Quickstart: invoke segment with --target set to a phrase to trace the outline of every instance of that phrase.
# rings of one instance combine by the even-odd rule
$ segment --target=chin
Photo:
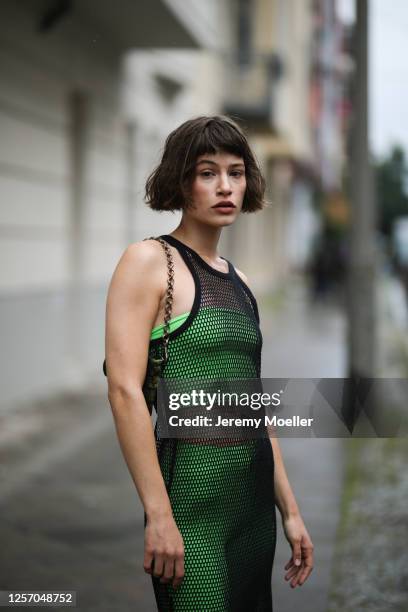
[[[236,220],[236,216],[231,216],[231,218],[222,218],[208,222],[211,226],[216,227],[226,227],[232,225]]]
[[[211,218],[206,218],[205,221],[208,224],[214,227],[226,227],[232,225],[237,219],[239,215],[238,212],[233,214],[223,216],[222,214],[217,217],[212,216]]]

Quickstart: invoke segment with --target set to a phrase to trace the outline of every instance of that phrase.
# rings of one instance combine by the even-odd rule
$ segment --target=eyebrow
[[[208,164],[212,165],[217,166],[219,165],[215,162],[211,160],[207,160],[205,159],[198,162],[197,161],[197,165],[204,164]],[[239,162],[237,163],[230,164],[229,168],[230,167],[236,167],[238,166],[243,167],[246,165],[242,162]]]

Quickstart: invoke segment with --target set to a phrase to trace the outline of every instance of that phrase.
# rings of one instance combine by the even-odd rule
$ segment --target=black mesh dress
[[[253,439],[238,443],[221,444],[219,440],[206,440],[201,443],[191,440],[158,437],[156,426],[155,433],[159,461],[176,523],[183,538],[185,551],[185,574],[182,584],[176,589],[152,577],[159,612],[272,612],[271,578],[276,538],[276,524],[274,490],[274,462],[271,444],[268,438]],[[163,239],[178,250],[192,274],[195,284],[195,300],[187,319],[169,336],[169,358],[162,377],[172,379],[197,378],[216,379],[260,378],[262,338],[256,301],[249,288],[240,278],[229,261],[229,272],[224,273],[214,269],[193,250],[172,236],[164,235]],[[150,349],[154,353],[160,350],[160,339],[151,340]]]

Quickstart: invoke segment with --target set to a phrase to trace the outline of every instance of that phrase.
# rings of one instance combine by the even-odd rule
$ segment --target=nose
[[[223,172],[224,173],[220,173],[219,182],[217,190],[220,194],[225,194],[225,195],[233,193],[232,192],[232,191],[228,174],[229,173]]]

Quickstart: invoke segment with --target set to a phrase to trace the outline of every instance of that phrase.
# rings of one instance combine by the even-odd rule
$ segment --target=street
[[[150,577],[143,572],[143,510],[122,457],[102,379],[93,390],[80,396],[68,395],[32,405],[29,416],[23,409],[0,415],[1,434],[1,521],[0,586],[2,590],[76,590],[78,610],[89,612],[133,611],[154,612],[155,606]],[[294,590],[283,580],[284,566],[289,557],[289,547],[280,528],[273,577],[274,612],[289,612],[301,604],[304,612],[326,612],[334,541],[339,513],[339,499],[341,490],[342,462],[339,439],[282,439],[281,443],[286,467],[304,519],[315,546],[316,568],[306,585]],[[342,349],[343,320],[332,307],[307,308],[302,287],[294,286],[285,298],[285,307],[263,322],[264,344],[263,377],[308,377],[341,376],[344,360]],[[33,425],[23,428],[26,420]]]
[[[284,579],[284,567],[289,559],[291,550],[282,530],[278,511],[278,540],[273,573],[274,611],[279,612],[291,612],[299,607],[304,612],[323,612],[327,610],[336,532],[339,517],[343,470],[342,439],[282,438],[280,444],[287,473],[305,523],[314,545],[314,570],[304,585],[293,589]],[[336,308],[319,304],[308,304],[305,287],[301,284],[292,284],[285,293],[284,305],[267,325],[268,333],[265,345],[262,375],[266,377],[319,378],[343,377],[345,368],[345,350],[343,341],[345,329],[345,321],[340,311]]]

